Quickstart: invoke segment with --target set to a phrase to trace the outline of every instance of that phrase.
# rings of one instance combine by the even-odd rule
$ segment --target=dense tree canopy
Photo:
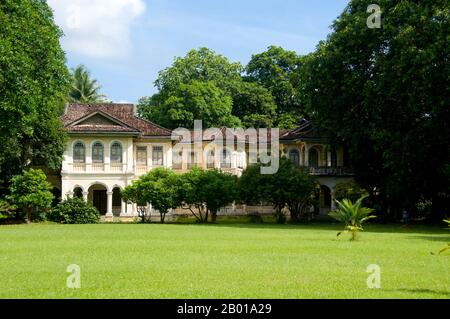
[[[275,100],[277,107],[278,116],[277,123],[279,127],[292,127],[299,122],[303,113],[301,102],[297,88],[299,85],[299,72],[301,65],[301,58],[293,51],[288,51],[280,47],[270,46],[266,52],[253,55],[246,68],[247,78],[252,81],[259,83],[271,92]],[[287,114],[293,115],[290,118],[294,117],[298,118],[295,124],[289,121],[289,117],[283,116]]]
[[[138,106],[138,111],[141,116],[147,119],[170,128],[176,128],[180,126],[192,128],[195,120],[204,120],[203,127],[215,127],[224,126],[269,127],[273,126],[277,107],[271,92],[255,81],[254,83],[245,82],[242,76],[244,69],[239,63],[232,63],[225,57],[206,48],[202,48],[189,51],[185,57],[176,58],[173,64],[160,72],[155,84],[159,91],[151,97],[146,97],[141,99]]]
[[[0,180],[8,180],[12,175],[19,174],[23,169],[31,164],[44,164],[56,169],[59,166],[65,146],[65,135],[59,117],[62,113],[68,91],[70,79],[65,63],[65,55],[61,48],[59,40],[62,34],[59,28],[54,24],[52,12],[45,1],[39,0],[1,0],[0,5],[0,134],[3,145],[0,149]]]
[[[155,84],[159,92],[150,98],[142,98],[138,106],[138,111],[141,116],[162,125],[172,128],[183,127],[192,128],[195,120],[203,120],[206,127],[230,126],[240,126],[240,120],[232,115],[232,99],[230,93],[235,81],[241,81],[240,73],[243,67],[238,63],[230,63],[227,58],[206,48],[201,49],[189,51],[185,57],[176,58],[172,66],[161,71]]]
[[[371,0],[353,0],[333,25],[333,31],[326,41],[321,43],[316,51],[305,59],[302,69],[301,84],[303,100],[316,125],[335,140],[343,141],[349,148],[359,181],[363,186],[377,194],[383,202],[389,205],[382,210],[390,212],[392,217],[402,209],[412,209],[421,198],[432,199],[435,214],[444,213],[445,207],[449,208],[450,162],[450,145],[449,70],[449,2],[442,0],[414,1],[377,1],[382,9],[381,28],[368,29],[366,22],[369,15],[366,11]]]
[[[273,127],[275,123],[277,106],[270,91],[257,83],[241,81],[236,84],[232,89],[233,103],[232,113],[240,119],[244,127],[268,128]]]
[[[196,218],[198,222],[207,222],[210,214],[214,223],[216,219],[217,213],[220,208],[228,205],[234,202],[238,198],[237,185],[237,177],[233,175],[215,170],[204,170],[196,168],[182,176],[182,191],[183,203],[188,206],[191,211]]]
[[[172,128],[176,128],[180,127],[189,128],[193,127],[194,120],[201,119],[204,127],[219,127],[223,126],[232,127],[239,127],[241,124],[240,119],[232,115],[232,101],[231,97],[215,85],[214,81],[202,82],[195,80],[188,83],[182,83],[172,92],[170,96],[165,98],[160,93],[149,99],[140,99],[139,109],[142,116],[166,127]]]

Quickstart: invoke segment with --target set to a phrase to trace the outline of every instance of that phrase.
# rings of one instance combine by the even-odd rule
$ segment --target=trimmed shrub
[[[41,170],[30,169],[23,171],[22,175],[17,175],[12,178],[10,189],[11,194],[6,199],[14,206],[20,209],[25,215],[26,221],[44,221],[46,218],[46,214],[50,208],[54,197],[51,191],[52,187],[50,183],[47,180],[45,173]]]
[[[96,208],[89,203],[83,199],[76,197],[65,200],[50,211],[47,218],[51,221],[60,223],[65,224],[92,224],[99,223],[100,219],[100,214]]]

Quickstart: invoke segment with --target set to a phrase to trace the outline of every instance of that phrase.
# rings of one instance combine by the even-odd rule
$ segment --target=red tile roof
[[[168,129],[162,127],[149,121],[144,120],[136,116],[134,112],[134,105],[130,104],[78,104],[74,103],[67,106],[65,113],[62,118],[65,127],[68,132],[81,133],[81,132],[92,133],[120,132],[135,133],[144,137],[163,137],[171,136],[172,132]],[[105,114],[118,122],[120,125],[108,125],[104,123],[98,124],[94,124],[90,123],[86,125],[81,124],[75,125],[80,120],[96,113]]]

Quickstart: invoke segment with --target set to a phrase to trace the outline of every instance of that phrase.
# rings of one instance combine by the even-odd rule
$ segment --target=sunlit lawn
[[[303,226],[258,224],[198,225],[120,224],[75,225],[33,224],[35,225],[0,226],[0,298],[450,298],[450,253],[434,257],[429,251],[437,251],[450,241],[450,233],[446,228],[417,226],[407,229],[397,226],[369,225],[356,242],[335,238],[339,225],[316,224]],[[81,289],[66,288],[67,267],[70,263],[81,266]],[[368,289],[366,268],[370,263],[381,266],[381,289]]]

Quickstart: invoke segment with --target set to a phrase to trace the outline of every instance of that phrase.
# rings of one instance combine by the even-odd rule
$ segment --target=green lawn
[[[235,224],[221,225],[186,225],[132,224],[68,225],[36,224],[34,225],[0,226],[0,298],[450,298],[450,253],[434,257],[429,251],[437,251],[450,241],[450,232],[444,228],[417,226],[407,229],[396,226],[367,226],[357,242],[334,238],[341,226],[321,224],[304,226]],[[81,268],[81,289],[74,290],[66,288],[66,266],[77,263]],[[368,264],[378,264],[381,268],[381,289],[368,289],[366,283]]]

